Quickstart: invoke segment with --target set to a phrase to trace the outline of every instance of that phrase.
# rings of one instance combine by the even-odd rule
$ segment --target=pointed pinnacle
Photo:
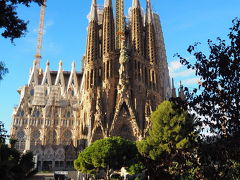
[[[112,7],[112,0],[105,0],[104,5],[104,7]]]
[[[33,67],[35,67],[37,65],[37,61],[35,59],[33,62]]]
[[[148,23],[152,23],[152,13],[151,4],[150,0],[147,0],[147,4],[146,2],[147,6],[146,13],[146,22]]]
[[[140,5],[139,0],[133,0],[132,3],[132,8],[140,8]]]
[[[49,60],[47,60],[46,65],[47,66],[51,65],[50,64]]]
[[[97,20],[97,5],[96,0],[92,0],[91,9],[89,16],[89,20],[92,21],[93,20]]]
[[[172,88],[176,88],[174,86],[174,78],[172,78]]]
[[[75,68],[76,64],[75,66],[75,61],[73,61],[72,64],[72,68]]]
[[[61,59],[59,62],[59,67],[62,67],[63,63]]]

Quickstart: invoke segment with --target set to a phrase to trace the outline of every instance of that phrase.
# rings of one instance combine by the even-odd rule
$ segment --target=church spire
[[[104,7],[112,7],[112,0],[105,0],[104,5]]]
[[[115,38],[114,34],[115,32],[113,12],[112,5],[112,0],[105,0],[104,7],[103,15],[103,19],[102,42],[102,47],[103,45],[102,52],[103,50],[102,54],[104,55],[115,50]]]
[[[133,49],[141,55],[144,55],[143,39],[142,37],[143,31],[142,33],[143,27],[143,23],[141,13],[140,5],[139,0],[134,0],[132,1],[131,18],[131,44]]]
[[[133,0],[132,3],[132,8],[140,8],[140,5],[139,0]]]
[[[124,8],[124,0],[116,0],[116,48],[119,49],[121,48],[121,38],[122,34],[126,33],[125,32],[125,25]]]
[[[174,79],[172,77],[172,97],[175,98],[176,98],[176,90],[174,84]]]
[[[145,23],[146,29],[146,50],[147,54],[146,55],[147,59],[151,64],[156,63],[156,46],[155,31],[154,27],[152,11],[151,6],[150,0],[147,0],[146,15],[146,25]]]
[[[152,13],[151,4],[150,0],[147,0],[146,5],[147,3],[146,16],[146,23],[150,23],[149,24],[153,22],[152,17]]]
[[[86,57],[86,61],[88,62],[92,61],[96,61],[97,60],[99,55],[98,49],[99,43],[98,45],[99,40],[98,31],[98,24],[97,13],[96,0],[92,0],[91,10],[89,16],[89,20],[88,33],[87,40]],[[85,64],[86,66],[86,63]]]
[[[178,94],[178,96],[183,100],[187,99],[186,98],[184,92],[184,88],[181,81],[180,82],[180,86]]]
[[[96,0],[92,0],[91,9],[89,16],[89,21],[97,21],[97,7]]]

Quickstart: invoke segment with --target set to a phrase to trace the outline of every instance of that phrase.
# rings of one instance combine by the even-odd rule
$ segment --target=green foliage
[[[110,170],[118,170],[122,167],[127,167],[133,162],[136,157],[137,153],[137,149],[135,144],[132,142],[128,140],[126,140],[120,137],[111,137],[109,138],[101,139],[94,142],[88,147],[81,152],[78,157],[74,162],[74,165],[75,169],[83,173],[91,174],[95,175],[94,174],[98,173],[100,169],[104,169],[107,174]]]
[[[5,144],[6,138],[8,137],[6,133],[7,133],[7,132],[4,127],[4,125],[0,120],[0,145],[3,144]],[[1,73],[1,69],[0,71]]]
[[[0,177],[5,180],[24,180],[31,177],[35,172],[33,169],[34,165],[33,159],[33,155],[31,152],[27,152],[27,153],[21,155],[17,150],[13,148],[9,148],[7,145],[3,144],[1,145],[0,146]]]
[[[16,9],[17,7],[17,5],[22,4],[28,7],[32,1],[40,5],[43,3],[43,0],[0,0],[0,10],[1,8],[0,15],[0,28],[3,28],[3,31],[1,35],[5,38],[10,38],[10,39],[13,43],[13,39],[18,38],[24,35],[27,29],[27,23],[29,22],[26,22],[21,19],[19,19]]]
[[[239,61],[240,57],[240,19],[237,18],[232,21],[233,25],[230,29],[229,38],[228,42],[217,37],[217,41],[215,44],[212,40],[208,40],[209,51],[207,55],[198,49],[199,42],[189,47],[188,52],[196,58],[195,62],[191,63],[186,59],[177,54],[182,64],[195,71],[197,76],[199,76],[201,83],[199,83],[199,87],[192,91],[185,87],[185,92],[190,108],[198,114],[206,118],[198,120],[201,127],[206,126],[210,127],[210,132],[219,136],[227,136],[235,134],[240,135],[240,115],[239,111],[240,107],[240,72],[239,74],[240,65]]]
[[[4,76],[4,75],[8,73],[8,70],[5,65],[3,61],[2,63],[0,60],[0,80],[2,80]]]
[[[23,20],[19,18],[16,9],[17,9],[17,5],[21,4],[25,6],[29,7],[32,2],[36,3],[40,6],[43,2],[43,0],[0,0],[0,27],[2,34],[1,32],[2,37],[6,38],[10,38],[10,39],[13,44],[14,39],[22,37],[25,34],[27,30],[27,26],[28,22]],[[8,73],[8,69],[5,65],[3,61],[0,61],[0,80],[2,80],[5,74]]]
[[[179,150],[183,150],[191,147],[192,144],[191,141],[195,137],[193,129],[193,119],[185,110],[179,113],[173,109],[172,103],[168,101],[165,101],[159,105],[156,111],[153,112],[151,116],[152,126],[149,132],[149,136],[145,140],[138,142],[137,146],[140,153],[154,160],[158,160],[162,158],[160,157],[165,154],[169,154],[174,153]]]
[[[204,177],[212,179],[239,179],[239,166],[240,160],[239,156],[240,152],[240,143],[239,139],[240,133],[240,98],[240,62],[240,18],[235,18],[232,22],[233,24],[228,35],[229,39],[227,41],[217,38],[217,42],[213,42],[212,40],[208,40],[209,52],[205,53],[200,51],[198,47],[199,43],[196,43],[188,48],[188,52],[195,57],[194,63],[190,62],[186,59],[178,55],[180,62],[188,68],[194,70],[201,81],[198,87],[192,90],[185,88],[185,93],[189,109],[199,115],[196,122],[200,129],[206,132],[206,126],[211,136],[209,136],[205,133],[202,134],[201,141],[198,142],[199,148],[198,154],[202,173]]]
[[[14,144],[16,143],[16,140],[12,139],[10,139],[11,146],[10,147],[6,144],[5,143],[6,139],[8,136],[6,134],[6,130],[4,129],[4,125],[0,120],[0,179],[9,180],[25,180],[33,176],[36,172],[33,168],[34,168],[33,156],[32,152],[28,152],[24,154],[22,154],[14,148]]]
[[[180,103],[176,104],[176,102],[165,101],[158,106],[158,108],[151,115],[152,128],[149,131],[149,136],[144,140],[137,142],[137,147],[139,151],[145,158],[145,163],[149,172],[149,176],[155,176],[155,178],[170,178],[177,177],[190,176],[191,174],[196,175],[198,170],[196,164],[196,157],[197,149],[195,148],[197,133],[194,131],[193,118],[185,109]]]
[[[142,173],[142,172],[145,168],[144,164],[140,161],[138,161],[138,162],[130,166],[127,170],[129,174],[133,175],[137,174]]]
[[[228,160],[226,165],[227,167],[225,168],[229,169],[224,173],[222,173],[220,174],[224,177],[221,179],[229,179],[240,180],[240,163],[235,161],[236,160]]]

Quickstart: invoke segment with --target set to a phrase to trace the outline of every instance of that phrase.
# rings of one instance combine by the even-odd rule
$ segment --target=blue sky
[[[164,36],[169,66],[171,75],[175,78],[175,83],[177,87],[181,79],[184,85],[193,88],[196,84],[197,80],[193,72],[185,69],[179,63],[173,56],[177,52],[188,58],[193,58],[186,52],[187,46],[196,42],[201,42],[200,50],[207,51],[207,40],[211,39],[215,40],[217,36],[227,40],[227,34],[231,25],[231,20],[236,17],[240,17],[240,0],[151,0],[153,9],[156,12],[160,15]],[[85,48],[88,22],[86,17],[90,9],[91,0],[70,0],[66,1],[48,0],[47,5],[43,43],[41,67],[45,68],[46,61],[50,60],[50,68],[57,71],[59,59],[63,61],[63,66],[64,70],[70,70],[72,61],[76,62],[78,71],[81,71],[81,59],[85,51]],[[29,70],[32,65],[36,48],[37,36],[37,32],[39,21],[39,14],[40,8],[34,4],[29,8],[21,6],[18,8],[19,16],[25,20],[29,20],[28,31],[25,37],[15,40],[15,46],[11,44],[10,40],[0,37],[0,61],[4,61],[6,65],[9,69],[9,73],[5,76],[4,80],[0,81],[0,121],[3,121],[8,131],[10,128],[12,111],[14,106],[19,103],[19,96],[16,90],[27,83],[29,74]],[[126,13],[131,4],[131,0],[125,0],[125,9]],[[140,0],[141,5],[145,10],[145,0]],[[98,4],[103,5],[103,0],[97,0]]]

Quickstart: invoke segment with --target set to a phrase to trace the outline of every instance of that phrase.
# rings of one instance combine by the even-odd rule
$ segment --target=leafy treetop
[[[92,174],[96,174],[99,170],[104,169],[106,173],[106,176],[110,176],[109,175],[110,170],[118,170],[122,168],[120,167],[128,167],[134,160],[137,154],[137,150],[136,145],[132,142],[128,140],[124,139],[120,137],[108,137],[110,138],[101,139],[94,142],[88,147],[81,152],[78,157],[74,162],[74,168],[83,173]]]
[[[19,18],[17,13],[16,10],[17,5],[22,4],[28,7],[29,6],[31,2],[38,3],[36,4],[41,5],[43,2],[43,0],[0,0],[0,28],[3,28],[3,31],[1,35],[5,38],[10,38],[10,39],[13,43],[13,39],[18,38],[24,35],[27,29],[27,22]]]
[[[193,161],[195,161],[194,155],[197,153],[195,148],[197,133],[194,131],[193,118],[186,110],[186,105],[179,99],[175,99],[173,102],[165,101],[159,105],[155,111],[151,115],[152,128],[149,131],[149,136],[144,140],[137,142],[137,148],[140,153],[144,158],[144,163],[147,167],[149,176],[153,179],[170,179],[174,177],[182,176],[185,174],[190,174],[195,175],[196,171],[195,169],[192,169],[194,165]]]
[[[240,19],[236,18],[232,21],[233,25],[230,29],[230,33],[228,34],[229,40],[227,41],[217,38],[218,42],[214,43],[212,40],[208,40],[209,52],[208,56],[197,49],[199,43],[195,43],[195,45],[189,46],[188,51],[191,54],[195,55],[196,62],[192,64],[186,59],[177,54],[182,64],[187,66],[187,68],[195,70],[196,75],[200,77],[200,82],[198,87],[192,91],[185,87],[185,93],[187,98],[188,104],[192,111],[194,111],[203,118],[198,121],[200,127],[209,127],[211,133],[220,136],[230,136],[234,135],[239,136],[240,134],[240,73]]]

